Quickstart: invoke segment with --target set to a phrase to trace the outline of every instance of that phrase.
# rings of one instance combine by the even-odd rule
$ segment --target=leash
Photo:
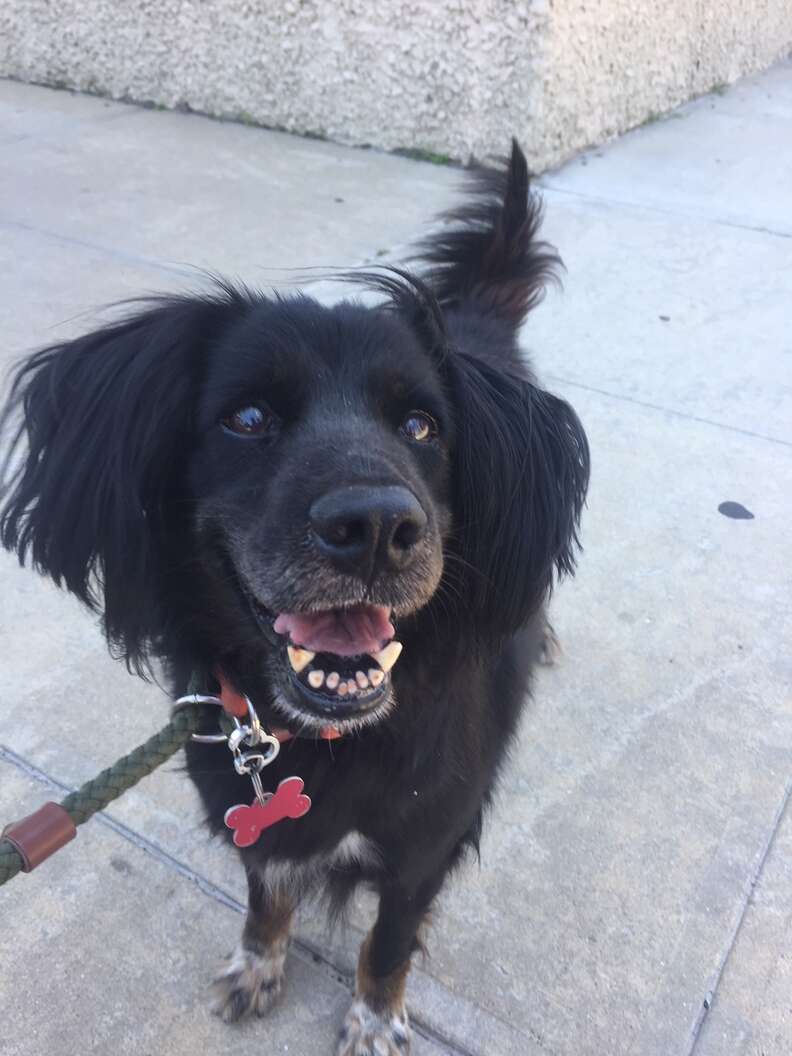
[[[88,821],[91,817],[168,760],[199,730],[216,711],[209,703],[212,698],[196,698],[178,707],[167,725],[141,745],[64,798],[60,803],[48,802],[31,814],[5,828],[0,839],[0,887],[21,871],[30,872],[76,836],[76,828]]]
[[[225,813],[225,824],[234,831],[233,842],[239,847],[249,846],[257,840],[263,830],[284,819],[301,817],[311,808],[310,798],[302,793],[304,784],[301,778],[294,776],[283,779],[274,793],[264,791],[260,772],[276,759],[282,743],[294,738],[288,730],[275,729],[270,734],[264,730],[249,698],[234,689],[219,670],[215,675],[220,687],[219,697],[192,693],[176,700],[171,721],[151,738],[63,799],[60,804],[49,801],[31,814],[5,827],[0,835],[0,887],[20,872],[30,872],[77,836],[76,829],[142,779],[163,764],[191,739],[205,744],[226,744],[232,753],[234,768],[238,774],[250,776],[255,794],[253,804],[236,804]],[[212,735],[197,733],[220,706],[220,730]],[[341,735],[332,726],[320,731],[320,739],[331,740]]]

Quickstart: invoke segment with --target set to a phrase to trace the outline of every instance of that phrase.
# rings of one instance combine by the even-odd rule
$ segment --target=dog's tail
[[[470,178],[472,199],[442,215],[446,225],[418,245],[417,258],[430,266],[424,277],[442,307],[458,308],[466,304],[483,313],[496,315],[517,329],[527,314],[542,299],[547,283],[557,279],[562,264],[555,248],[536,239],[542,217],[542,202],[531,189],[526,159],[517,141],[513,139],[510,157],[496,167],[479,166],[472,171]]]

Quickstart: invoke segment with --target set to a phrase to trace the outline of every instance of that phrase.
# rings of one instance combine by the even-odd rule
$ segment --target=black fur
[[[423,241],[419,258],[432,265],[428,278],[439,302],[446,308],[469,308],[480,314],[496,316],[516,327],[523,322],[528,312],[542,300],[546,282],[556,280],[561,261],[555,249],[537,239],[542,217],[541,201],[531,193],[527,163],[517,142],[513,140],[509,163],[496,168],[481,167],[472,171],[471,187],[475,199],[443,214],[449,228]]]
[[[395,605],[404,653],[393,672],[394,708],[380,721],[331,743],[303,737],[288,742],[265,778],[269,786],[290,773],[302,776],[315,805],[306,818],[277,824],[243,855],[251,868],[271,857],[300,861],[331,850],[352,829],[364,834],[380,849],[379,865],[332,870],[327,882],[337,908],[361,879],[377,886],[383,906],[372,950],[372,964],[382,975],[408,956],[423,915],[465,846],[478,843],[482,814],[523,704],[553,574],[572,572],[589,465],[585,435],[570,406],[541,389],[517,349],[517,330],[559,260],[536,236],[541,210],[529,187],[525,160],[515,142],[508,165],[475,175],[476,198],[449,215],[452,222],[423,244],[423,259],[431,266],[423,281],[397,269],[356,277],[386,294],[386,305],[368,309],[349,302],[328,309],[303,296],[281,299],[222,284],[210,295],[162,298],[104,329],[37,353],[19,369],[5,421],[22,418],[9,459],[0,537],[4,545],[103,614],[108,640],[141,673],[155,660],[165,661],[176,696],[196,677],[207,691],[218,666],[253,699],[265,724],[285,722],[273,699],[279,685],[273,645],[250,608],[251,591],[274,610],[365,601]],[[323,488],[363,481],[407,486],[429,517],[420,575],[414,569],[361,583],[328,570],[306,542],[306,510]],[[251,799],[250,780],[236,775],[223,748],[191,744],[186,757],[214,828],[220,831],[226,808]],[[271,435],[255,441],[228,435],[218,423],[238,407],[264,399],[275,414]],[[438,441],[418,446],[397,431],[405,414],[419,407],[441,423]]]

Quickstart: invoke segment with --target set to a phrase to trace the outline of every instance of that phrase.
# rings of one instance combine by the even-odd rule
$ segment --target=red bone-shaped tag
[[[301,793],[305,783],[300,777],[292,776],[282,780],[274,794],[267,794],[265,803],[260,803],[257,798],[251,805],[236,805],[227,810],[224,817],[225,824],[234,831],[233,842],[238,847],[247,847],[256,842],[263,830],[286,818],[298,818],[306,814],[311,806],[311,798]]]

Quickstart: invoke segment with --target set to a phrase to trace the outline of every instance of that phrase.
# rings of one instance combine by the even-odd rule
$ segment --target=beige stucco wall
[[[521,138],[536,170],[556,164],[576,150],[621,131],[694,95],[766,66],[792,50],[792,0],[391,0],[126,0],[4,0],[0,6],[0,74],[172,107],[181,106],[352,143],[391,148],[422,148],[461,159],[502,151],[512,132]]]
[[[569,155],[569,151],[598,142],[669,110],[689,98],[730,83],[744,74],[762,69],[792,52],[792,0],[541,0],[553,10],[537,70],[542,78],[537,119],[542,128],[540,153],[554,163]]]

